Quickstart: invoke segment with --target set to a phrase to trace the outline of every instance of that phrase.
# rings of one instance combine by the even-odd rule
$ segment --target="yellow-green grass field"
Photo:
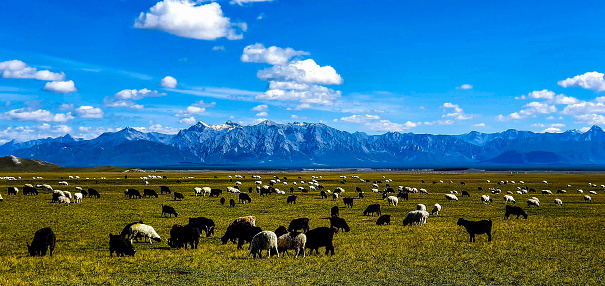
[[[605,194],[602,188],[589,188],[588,183],[605,184],[605,174],[529,173],[498,173],[314,172],[258,173],[243,171],[239,172],[91,173],[13,173],[0,176],[21,176],[23,180],[0,180],[0,193],[5,199],[0,205],[0,285],[224,285],[294,285],[388,285],[596,285],[605,283]],[[264,230],[274,230],[281,225],[287,226],[292,219],[308,216],[311,228],[329,225],[329,210],[336,205],[340,206],[340,216],[346,219],[352,230],[335,235],[336,256],[325,256],[322,248],[319,255],[307,253],[306,258],[287,256],[253,259],[246,248],[238,251],[233,243],[222,245],[220,239],[230,222],[240,216],[253,215]],[[218,198],[194,197],[193,187],[208,187],[225,189],[239,180],[244,191],[254,186],[253,174],[261,176],[265,185],[275,176],[288,178],[289,186],[275,185],[288,194],[262,197],[253,191],[251,204],[238,204],[233,208],[220,205]],[[133,257],[110,257],[108,249],[109,233],[118,234],[126,224],[140,220],[154,227],[163,240],[159,243],[134,243],[138,253]],[[166,242],[173,224],[187,224],[188,217],[210,217],[217,225],[215,237],[201,238],[198,250],[170,249]],[[293,182],[309,181],[313,175],[323,177],[317,181],[328,189],[344,187],[344,197],[358,197],[354,187],[362,187],[366,198],[355,200],[353,208],[344,208],[343,200],[320,199],[319,191],[304,193],[297,191],[297,205],[286,205],[286,199]],[[84,198],[83,203],[64,206],[52,203],[49,191],[36,196],[23,196],[22,187],[24,183],[49,184],[54,188],[76,193],[75,186],[96,188],[101,194],[101,199]],[[389,184],[396,189],[399,185],[427,189],[429,194],[410,194],[410,199],[394,207],[381,200],[381,194],[371,192],[371,181],[382,180],[381,191],[385,186],[383,177],[394,180]],[[35,231],[50,226],[58,238],[53,257],[29,257],[25,242],[31,242]],[[529,219],[504,219],[504,194],[508,191],[516,192],[520,180],[537,190],[537,194],[513,195],[519,205],[528,211]],[[493,241],[488,243],[486,235],[479,235],[472,244],[464,228],[455,224],[460,216],[472,220],[489,219],[493,220]],[[402,226],[402,218],[419,203],[426,204],[430,212],[434,203],[442,204],[441,216],[430,216],[425,226]],[[123,195],[126,188],[159,190],[161,184],[186,195],[184,201],[174,201],[172,195],[162,195],[158,198],[128,199]],[[376,217],[361,215],[366,205],[380,203],[384,214],[392,215],[392,225],[380,226],[375,225]],[[492,205],[482,205],[479,196],[488,193],[488,187],[502,188],[503,193],[495,196]],[[445,194],[452,190],[468,190],[472,197],[446,203]],[[179,213],[178,219],[160,217],[162,204],[173,206]],[[591,203],[586,203],[576,189],[595,190]],[[532,196],[540,198],[541,207],[529,209],[525,201]],[[150,179],[147,187],[139,177],[149,175],[166,175],[169,179]],[[7,187],[19,187],[18,196],[7,195]],[[230,183],[227,175],[245,175],[245,179],[234,179]],[[517,184],[495,185],[501,180],[516,181]],[[554,206],[555,197],[563,200],[563,207]],[[554,195],[540,195],[542,189],[550,189]],[[224,192],[223,197],[237,200],[236,195]],[[350,175],[358,175],[370,183],[362,183]],[[340,175],[347,175],[347,184],[340,184]],[[58,186],[62,176],[70,186]],[[568,194],[555,194],[558,189],[565,189]],[[66,179],[70,175],[78,175],[81,179]],[[441,179],[445,183],[431,184]],[[34,181],[33,176],[44,177]]]

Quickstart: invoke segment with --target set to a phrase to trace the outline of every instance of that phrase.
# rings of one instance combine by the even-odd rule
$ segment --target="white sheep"
[[[426,211],[427,209],[426,205],[422,204],[417,204],[416,209],[417,210],[422,211]]]
[[[202,195],[202,188],[198,187],[194,187],[194,194],[195,196]]]
[[[542,190],[542,192],[541,190],[542,194],[552,195],[552,191],[548,190]]]
[[[0,202],[4,201],[3,200],[3,198],[1,194],[0,195]]]
[[[458,199],[456,195],[452,194],[445,194],[445,196],[448,202],[449,201],[458,201]]]
[[[71,200],[73,199],[72,194],[68,191],[63,191],[64,195],[65,196],[69,198]]]
[[[581,189],[577,189],[577,193],[579,194],[583,194],[585,192]]]
[[[240,193],[240,190],[236,188],[228,186],[227,188],[227,192],[234,193]]]
[[[597,192],[593,190],[591,190],[590,189],[589,194],[593,195],[597,195]]]
[[[68,182],[64,181],[60,181],[59,183],[58,181],[58,184],[64,186],[68,186]]]
[[[450,191],[451,194],[457,194],[459,193],[455,190]]]
[[[379,189],[374,188],[370,190],[374,193],[379,193],[380,192]]]
[[[406,216],[403,221],[403,225],[414,224],[421,226],[426,223],[429,213],[425,211],[420,210],[416,210],[414,211],[410,211]]]
[[[540,202],[539,201],[532,198],[531,198],[527,200],[528,207],[538,207],[540,206]]]
[[[131,244],[132,242],[132,238],[139,239],[137,238],[142,237],[143,239],[147,238],[149,239],[149,243],[152,244],[152,240],[159,242],[161,241],[161,238],[156,232],[152,226],[141,223],[136,223],[132,225],[131,225],[128,230],[128,235],[129,235],[131,239]]]
[[[558,206],[562,207],[563,203],[562,200],[561,200],[557,198],[554,200],[555,206]]]
[[[202,191],[204,198],[206,195],[210,195],[211,193],[211,188],[209,187],[204,187],[203,186]]]
[[[332,196],[332,200],[338,200],[339,194],[337,193],[333,193]]]
[[[481,200],[484,204],[488,204],[492,202],[492,198],[488,195],[483,195],[481,196]]]
[[[508,195],[504,195],[503,197],[505,201],[505,205],[506,204],[509,202],[510,202],[514,204],[516,203],[515,199],[512,196]]]
[[[385,198],[388,202],[390,204],[395,207],[398,205],[398,198],[395,196],[389,196]]]
[[[236,181],[236,185],[241,186],[242,185],[241,181]]]
[[[60,190],[53,190],[54,195],[55,194],[58,194],[58,196],[65,196],[64,192]]]
[[[278,251],[283,253],[290,249],[295,249],[295,259],[302,253],[302,257],[305,258],[305,247],[307,239],[305,234],[296,232],[292,232],[281,235],[277,239],[277,245]]]
[[[255,259],[258,253],[259,258],[262,258],[262,251],[267,249],[268,257],[270,259],[272,250],[279,258],[279,251],[278,253],[277,243],[278,239],[275,233],[271,231],[262,231],[253,236],[249,247],[251,253]]]
[[[586,195],[584,195],[584,202],[587,203],[591,203],[592,201],[590,196]]]
[[[83,196],[82,193],[76,193],[74,194],[75,202],[76,203],[81,203],[82,201]]]
[[[334,193],[344,193],[345,191],[344,189],[340,187],[336,187],[334,191]]]
[[[255,181],[255,184],[258,185],[262,185],[262,181]]]
[[[59,205],[64,204],[65,206],[69,206],[70,202],[70,199],[65,196],[60,196],[58,199],[58,203]]]
[[[420,191],[419,192],[424,194],[428,194],[428,191],[426,189],[422,188],[418,190]]]
[[[441,205],[437,203],[435,205],[434,203],[433,211],[432,209],[431,215],[439,215],[439,214],[441,210]]]

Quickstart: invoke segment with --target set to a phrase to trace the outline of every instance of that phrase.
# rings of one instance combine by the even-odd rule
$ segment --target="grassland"
[[[208,186],[225,189],[233,184],[226,176],[237,172],[179,173],[168,172],[154,175],[166,175],[169,179],[154,179],[146,187],[139,178],[143,173],[129,173],[126,180],[123,173],[18,173],[24,180],[0,182],[0,192],[5,199],[0,205],[0,285],[189,285],[213,285],[230,284],[253,285],[337,285],[399,284],[406,285],[602,285],[605,274],[605,215],[604,194],[601,188],[591,204],[585,204],[576,189],[592,190],[587,183],[605,184],[605,175],[600,174],[422,173],[258,173],[266,184],[275,175],[288,178],[289,186],[277,186],[283,190],[289,189],[293,181],[310,180],[312,175],[322,176],[319,182],[329,190],[341,185],[346,191],[345,196],[353,197],[356,185],[365,190],[365,198],[356,200],[353,208],[344,208],[342,201],[321,200],[318,192],[296,193],[299,197],[297,205],[286,205],[286,196],[275,194],[264,198],[252,192],[252,204],[239,204],[234,208],[220,205],[217,198],[193,197],[193,186]],[[252,215],[257,216],[257,225],[267,230],[273,230],[295,218],[306,217],[311,219],[311,228],[328,225],[329,209],[336,204],[341,207],[341,216],[347,220],[353,231],[336,235],[336,256],[309,255],[305,258],[284,257],[253,260],[247,251],[238,251],[233,244],[222,245],[219,239],[229,222],[239,216]],[[499,187],[504,191],[515,191],[519,184],[495,185],[500,180],[524,180],[529,188],[553,190],[566,189],[568,194],[542,195],[513,195],[520,206],[528,210],[529,218],[504,220],[504,202],[501,195],[495,195],[493,205],[481,205],[478,188]],[[153,226],[163,239],[161,243],[135,243],[137,256],[123,258],[109,257],[108,233],[119,233],[126,224],[140,220]],[[197,250],[170,250],[165,241],[173,224],[187,224],[187,217],[211,217],[217,224],[216,236],[202,239]],[[85,198],[83,203],[62,207],[50,202],[51,195],[43,192],[38,196],[7,196],[7,186],[22,187],[24,183],[47,184],[74,193],[74,186],[93,187],[101,193],[101,199]],[[392,186],[401,185],[427,189],[430,194],[410,194],[410,200],[396,207],[388,206],[378,195],[370,192],[371,184],[350,178],[353,174],[371,180],[393,179]],[[31,242],[36,229],[51,226],[58,238],[54,257],[28,257],[25,242]],[[460,216],[471,220],[490,219],[494,222],[493,241],[488,243],[485,235],[478,236],[475,243],[468,242],[468,234],[455,223]],[[424,226],[402,227],[401,220],[419,202],[430,207],[438,202],[443,206],[442,215],[430,217]],[[159,198],[125,199],[123,191],[127,188],[152,188],[159,192],[160,184],[185,194],[184,201],[173,201],[171,196],[161,194]],[[361,216],[365,206],[380,202],[384,214],[393,215],[392,225],[375,226],[376,217]],[[455,203],[446,202],[444,194],[452,190],[468,190],[472,195]],[[173,206],[180,214],[178,218],[164,218],[160,216],[162,203]],[[531,196],[538,196],[543,204],[539,209],[527,209],[525,200]],[[244,176],[242,190],[255,185],[250,172],[238,172]],[[59,187],[57,182],[69,175],[79,175],[82,179],[69,181],[69,187]],[[563,207],[556,207],[553,202],[556,196],[564,201]],[[340,184],[339,175],[347,175],[349,179],[345,185]],[[44,180],[31,180],[32,176],[42,176]],[[443,184],[430,184],[434,180],[444,180]],[[235,198],[233,194],[223,194],[226,199]]]

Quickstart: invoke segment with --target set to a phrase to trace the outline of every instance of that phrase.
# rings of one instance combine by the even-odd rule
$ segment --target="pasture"
[[[4,199],[0,204],[0,285],[77,285],[96,284],[119,285],[219,285],[223,284],[262,285],[290,285],[294,283],[306,285],[366,285],[370,284],[437,285],[517,285],[602,284],[605,276],[605,193],[602,187],[589,187],[588,183],[605,184],[605,174],[528,173],[410,173],[390,172],[258,173],[240,172],[160,173],[15,173],[9,176],[22,176],[21,180],[0,180],[0,193]],[[335,234],[336,256],[326,256],[321,247],[319,255],[307,253],[306,258],[289,256],[253,259],[247,250],[237,250],[235,244],[222,244],[220,240],[230,222],[239,216],[256,215],[256,225],[272,231],[296,218],[309,217],[311,229],[329,224],[330,207],[340,206],[340,217],[346,219],[352,231]],[[237,194],[226,193],[226,188],[241,180],[243,193],[255,185],[251,175],[260,175],[265,185],[276,175],[282,180],[286,175],[288,185],[276,184],[286,195],[273,194],[263,197],[253,191],[251,204],[219,205],[219,198],[195,197],[193,188],[207,186],[224,190],[222,197],[237,200]],[[162,238],[160,243],[134,243],[138,253],[133,257],[109,257],[109,234],[119,234],[125,225],[140,220],[153,227]],[[172,224],[186,225],[188,217],[209,217],[216,222],[215,236],[201,238],[198,250],[170,249],[166,243]],[[54,188],[75,193],[75,186],[98,189],[102,198],[84,198],[82,203],[63,206],[51,202],[51,192],[42,191],[36,196],[24,196],[21,189],[25,183],[50,185]],[[381,199],[381,193],[371,193],[372,181],[382,180],[379,190],[385,189],[385,178],[393,180],[389,185],[425,188],[429,194],[409,193],[409,201],[402,201],[394,208]],[[50,225],[58,240],[53,257],[28,257],[26,242],[31,242],[35,231]],[[345,191],[338,200],[320,198],[319,191],[294,192],[298,197],[296,204],[286,205],[289,188],[311,180],[311,176],[323,176],[316,180],[328,190],[342,187]],[[478,235],[472,244],[464,228],[455,224],[460,216],[470,220],[492,219],[493,223],[493,240],[488,243],[486,235]],[[426,204],[429,213],[435,203],[442,204],[440,216],[430,216],[424,226],[402,226],[402,219],[420,203]],[[173,196],[164,194],[156,198],[129,199],[124,196],[125,188],[152,189],[159,193],[161,184],[186,195],[182,201],[173,201]],[[504,219],[504,195],[511,190],[518,205],[529,213],[528,219]],[[391,225],[376,226],[377,216],[362,216],[365,207],[379,202],[383,213],[392,215]],[[354,187],[361,187],[366,198],[354,200],[353,208],[345,208],[341,197],[358,197]],[[446,202],[445,193],[467,190],[471,196],[462,198],[458,193],[459,202]],[[179,217],[161,217],[161,204],[173,206],[179,212]],[[522,180],[526,186],[537,190],[536,194],[514,194]],[[587,204],[576,189],[598,191]],[[541,207],[528,208],[525,200],[533,196],[540,198]],[[147,186],[139,177],[149,175],[167,176],[167,179],[149,179]],[[485,206],[480,200],[481,194],[490,194],[494,203]],[[7,194],[7,187],[18,187],[20,191],[16,196]],[[486,190],[490,187],[503,189],[501,194],[493,195]],[[245,175],[245,179],[234,179],[230,182],[227,175]],[[496,182],[509,180],[517,184],[496,185]],[[554,206],[555,197],[563,201],[563,207]],[[541,195],[543,189],[550,189],[554,195]],[[347,175],[347,183],[341,184],[340,175]],[[59,186],[58,181],[68,181],[69,186]],[[79,175],[81,179],[68,179],[68,175]],[[369,180],[362,183],[352,175]],[[560,189],[566,190],[567,194],[555,194]],[[44,179],[31,179],[35,175]]]

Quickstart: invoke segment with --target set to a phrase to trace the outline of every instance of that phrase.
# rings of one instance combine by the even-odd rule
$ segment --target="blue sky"
[[[105,1],[92,4],[88,1],[23,1],[0,1],[0,143],[72,134],[76,137],[93,138],[106,131],[115,131],[128,126],[144,131],[172,133],[201,121],[211,124],[220,124],[228,120],[243,124],[254,124],[266,119],[278,122],[320,122],[342,130],[380,134],[390,131],[441,134],[462,134],[473,130],[490,133],[512,128],[537,132],[558,132],[605,124],[605,81],[603,77],[605,58],[605,3],[601,1],[584,1],[580,4],[567,1],[509,1],[501,3],[490,1],[264,1],[260,0],[206,1]]]

